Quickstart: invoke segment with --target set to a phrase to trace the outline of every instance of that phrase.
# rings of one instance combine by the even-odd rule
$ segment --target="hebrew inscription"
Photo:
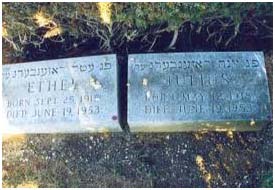
[[[102,56],[97,56],[74,58],[16,64],[3,65],[3,95],[4,117],[8,123],[4,130],[5,132],[22,131],[28,133],[72,132],[92,131],[121,131],[118,123],[117,90],[117,63],[115,55],[104,55]]]
[[[147,127],[149,131],[162,131],[157,128],[169,126],[163,130],[168,131],[175,126],[182,126],[184,131],[184,124],[196,123],[187,130],[196,130],[200,124],[200,128],[206,128],[210,125],[213,129],[227,127],[234,127],[241,122],[251,123],[266,120],[270,112],[270,100],[263,54],[260,52],[206,52],[204,53],[178,53],[156,54],[135,54],[129,56],[128,73],[128,120],[131,131],[142,131]],[[248,126],[241,126],[242,129],[247,127],[248,131],[254,127]],[[212,125],[215,121],[219,125]]]

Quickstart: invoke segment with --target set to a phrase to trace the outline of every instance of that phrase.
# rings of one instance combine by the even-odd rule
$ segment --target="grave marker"
[[[3,128],[5,133],[15,133],[19,132],[30,133],[53,133],[58,132],[62,133],[114,131],[121,131],[118,121],[117,88],[117,64],[116,55],[104,55],[100,56],[93,56],[53,60],[25,63],[3,65],[3,95],[4,117],[7,125]]]
[[[240,131],[245,130],[258,130],[262,124],[266,121],[270,113],[270,100],[263,53],[259,52],[203,52],[199,53],[178,53],[146,54],[137,54],[129,55],[128,70],[128,121],[131,131],[136,132],[154,132],[191,131],[208,129],[213,130],[226,130],[228,129]]]

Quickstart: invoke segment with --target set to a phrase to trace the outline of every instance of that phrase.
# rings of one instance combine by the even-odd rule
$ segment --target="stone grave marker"
[[[262,52],[198,52],[196,53],[178,53],[146,54],[137,54],[129,55],[128,62],[128,124],[132,132],[156,132],[191,131],[208,129],[213,130],[235,130],[239,131],[250,130],[258,130],[267,119],[270,113],[270,101],[268,85],[264,61],[264,56]]]
[[[3,65],[2,75],[3,91],[2,95],[4,109],[3,114],[5,126],[2,126],[4,133],[16,133],[20,132],[29,133],[59,133],[121,131],[118,121],[117,78],[117,62],[116,55],[103,55],[99,56],[94,56],[53,60],[25,63]]]

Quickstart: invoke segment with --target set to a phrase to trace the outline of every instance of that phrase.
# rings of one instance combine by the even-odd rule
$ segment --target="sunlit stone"
[[[128,83],[132,85],[128,87],[128,121],[131,131],[139,131],[144,132],[155,131],[155,132],[207,130],[255,130],[259,129],[270,113],[270,100],[263,53],[259,52],[206,52],[202,53],[174,53],[152,54],[137,54],[129,55],[128,72]],[[251,119],[253,119],[253,125],[251,125]]]
[[[101,56],[95,56],[54,60],[25,63],[3,65],[3,96],[4,116],[7,120],[7,124],[2,127],[5,133],[23,132],[28,133],[51,133],[60,132],[64,133],[83,132],[101,132],[103,128],[109,131],[122,131],[118,123],[118,119],[113,119],[118,117],[117,92],[117,64],[116,55],[103,55]]]

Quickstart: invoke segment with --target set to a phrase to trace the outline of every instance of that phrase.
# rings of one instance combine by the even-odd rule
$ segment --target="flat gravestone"
[[[134,54],[129,56],[128,71],[128,123],[131,131],[136,132],[190,131],[201,130],[235,130],[239,131],[260,129],[262,124],[266,121],[270,113],[270,100],[263,53],[259,52],[206,52],[202,53],[176,53],[154,54]]]
[[[54,60],[24,63],[3,65],[3,99],[5,126],[2,127],[5,133],[15,133],[19,132],[30,133],[53,133],[57,132],[64,133],[84,132],[121,131],[118,123],[117,86],[117,64],[116,55],[103,55],[101,56],[95,56]]]

